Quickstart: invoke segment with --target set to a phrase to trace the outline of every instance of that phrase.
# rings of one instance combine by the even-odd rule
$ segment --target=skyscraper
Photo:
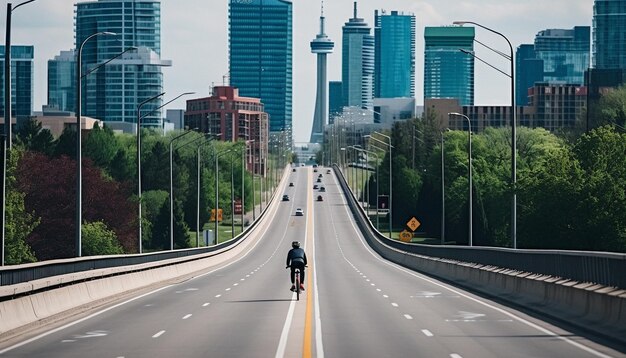
[[[594,13],[593,20],[593,58],[594,68],[599,69],[626,69],[626,0],[595,0],[593,9]]]
[[[12,117],[26,117],[32,115],[33,108],[34,86],[34,46],[11,46],[11,89],[12,93],[11,98]],[[4,86],[2,86],[0,98],[0,114],[4,115],[4,99],[5,97]],[[5,45],[0,45],[0,66],[4,69],[4,61]],[[4,70],[0,75],[0,79],[4,84]]]
[[[473,53],[473,47],[475,28],[471,27],[447,26],[449,27],[426,27],[424,32],[425,44],[424,77],[424,99],[441,98],[457,98],[461,105],[474,105],[474,57],[459,51],[460,48]]]
[[[343,103],[343,90],[341,81],[329,81],[329,124],[333,124],[335,119],[338,115],[342,113]]]
[[[265,111],[269,114],[270,132],[286,131],[291,143],[292,119],[292,2],[288,0],[229,0],[229,64],[230,84],[238,88],[241,96],[246,97],[260,98],[265,107]]]
[[[374,48],[375,42],[374,38],[370,33],[370,28],[365,22],[363,18],[358,18],[357,13],[357,2],[354,2],[354,17],[350,19],[343,27],[342,66],[343,106],[349,106],[364,107],[369,109],[373,109],[373,86],[374,64]]]
[[[56,108],[62,111],[75,112],[76,102],[76,59],[74,50],[62,51],[53,59],[48,61],[48,106]]]
[[[108,121],[136,122],[136,111],[139,103],[163,92],[163,81],[162,66],[171,66],[171,61],[161,60],[161,33],[160,0],[96,0],[76,4],[75,27],[77,49],[86,38],[98,32],[105,31],[116,33],[116,36],[97,36],[86,43],[82,50],[83,73],[118,55],[125,50],[134,46],[137,50],[128,52],[84,78],[82,105],[84,115]],[[160,110],[155,110],[163,103],[161,98],[148,103],[143,109],[144,116],[141,123],[144,126],[160,126],[162,118]]]
[[[389,15],[383,10],[381,14],[376,9],[374,18],[375,34],[375,53],[374,98],[414,97],[415,93],[415,47],[416,22],[414,14],[403,14],[393,10]]]
[[[533,45],[524,44],[518,47],[516,59],[516,97],[518,105],[523,105],[527,104],[528,89],[538,82],[554,84],[584,84],[585,72],[590,66],[590,28],[586,26],[579,26],[572,29],[549,29],[538,32]]]
[[[323,12],[323,0],[322,3],[322,12],[320,18],[320,32],[310,44],[312,52],[317,55],[317,91],[315,111],[310,141],[312,143],[322,143],[323,139],[323,132],[324,126],[328,123],[327,118],[328,99],[327,64],[327,55],[333,52],[334,44],[325,33],[325,18]]]

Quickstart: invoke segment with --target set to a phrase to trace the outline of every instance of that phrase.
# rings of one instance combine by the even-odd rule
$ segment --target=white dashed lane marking
[[[193,314],[188,314],[183,317],[181,318],[184,320],[185,320],[191,317],[192,315]]]
[[[153,338],[157,338],[164,334],[165,332],[165,330],[162,330],[158,332],[151,337]]]
[[[433,333],[426,329],[422,329],[421,331],[425,336],[429,337],[433,337],[434,335]]]

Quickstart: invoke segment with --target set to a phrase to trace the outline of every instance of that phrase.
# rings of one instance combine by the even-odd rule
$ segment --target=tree
[[[57,140],[54,152],[54,156],[59,157],[64,155],[75,160],[76,156],[76,145],[77,139],[76,134],[76,130],[70,127],[66,127],[63,131],[61,135]]]
[[[38,151],[50,155],[54,150],[55,146],[53,137],[51,133],[48,129],[42,129],[42,124],[33,118],[31,118],[20,126],[16,134],[17,141],[24,146],[26,150]]]
[[[626,126],[626,86],[622,86],[609,92],[602,96],[599,102],[598,114],[600,117],[600,123],[605,125],[608,124],[616,124],[622,127]]]
[[[92,223],[84,223],[82,227],[82,248],[84,256],[103,255],[110,255],[123,254],[124,250],[118,241],[115,232],[111,230],[102,222],[94,222]]]
[[[25,240],[38,225],[40,221],[35,218],[32,212],[27,211],[24,204],[25,194],[18,191],[16,183],[16,178],[15,174],[18,161],[22,153],[15,147],[7,158],[6,195],[5,256],[5,263],[9,265],[28,263],[37,261],[32,249]]]
[[[170,232],[170,209],[169,201],[168,201],[162,205],[154,224],[154,228],[153,241],[157,250],[169,250],[171,245]],[[183,212],[181,204],[179,200],[175,200],[174,209],[174,225],[173,229],[174,247],[176,249],[186,248],[190,247],[190,243],[189,228],[185,222],[183,216]]]
[[[119,146],[116,137],[112,130],[108,127],[100,128],[97,123],[93,129],[87,132],[85,138],[83,146],[83,152],[84,156],[89,157],[98,167],[105,168],[109,171],[109,167],[119,150]]]

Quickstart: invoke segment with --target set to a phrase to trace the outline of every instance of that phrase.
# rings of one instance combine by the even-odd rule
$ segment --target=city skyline
[[[375,9],[395,10],[414,13],[417,19],[416,48],[416,97],[418,105],[423,103],[423,59],[424,45],[423,32],[425,26],[449,25],[456,20],[472,20],[497,30],[508,36],[515,48],[524,43],[532,43],[537,31],[552,28],[570,28],[574,26],[591,26],[593,14],[593,2],[588,0],[557,0],[547,3],[540,0],[531,0],[521,4],[514,0],[498,1],[420,1],[411,3],[401,0],[375,1],[358,1],[360,17],[372,25]],[[200,0],[185,0],[185,6],[174,0],[163,0],[161,4],[162,32],[162,57],[173,60],[173,67],[164,69],[165,100],[173,98],[183,92],[195,91],[198,97],[208,95],[212,84],[219,85],[228,71],[228,0],[208,3]],[[13,12],[12,45],[35,45],[35,88],[34,109],[38,111],[47,101],[47,61],[62,51],[74,47],[73,20],[74,0],[39,0]],[[310,53],[309,41],[319,30],[319,1],[294,2],[294,109],[294,141],[299,142],[309,141],[315,103],[316,57]],[[510,101],[507,89],[509,85],[507,79],[486,66],[476,63],[475,104],[506,104]],[[338,2],[325,1],[326,32],[336,43],[338,49],[341,45],[341,27],[353,14],[353,0]],[[336,52],[328,57],[328,81],[341,80],[341,55]],[[477,29],[475,38],[505,52],[507,46],[502,39]],[[477,55],[506,70],[508,64],[483,48],[477,48]],[[185,108],[184,98],[170,104],[167,109]],[[562,13],[563,8],[569,9],[564,15],[554,19],[553,13]],[[5,28],[5,13],[0,18],[0,27]]]

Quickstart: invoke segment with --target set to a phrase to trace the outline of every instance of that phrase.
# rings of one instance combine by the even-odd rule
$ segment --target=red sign
[[[235,201],[234,206],[234,214],[237,215],[241,215],[243,210],[241,199],[240,201],[239,199]]]

